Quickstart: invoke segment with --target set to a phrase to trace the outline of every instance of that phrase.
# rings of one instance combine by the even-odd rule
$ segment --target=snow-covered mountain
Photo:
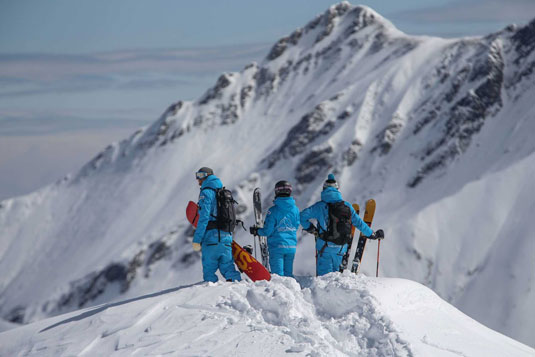
[[[290,353],[297,356],[533,356],[535,350],[485,327],[442,300],[433,292],[419,284],[401,279],[355,277],[346,272],[345,276],[333,274],[317,278],[286,278],[276,277],[270,282],[247,283],[204,283],[180,287],[124,301],[97,306],[44,320],[0,334],[0,354],[8,356],[22,355],[57,356],[61,355],[94,356],[168,355],[185,356],[226,356],[245,355],[278,356]]]
[[[0,202],[0,316],[9,321],[23,323],[101,303],[133,297],[201,280],[200,256],[190,249],[192,231],[183,216],[187,201],[196,199],[199,191],[193,174],[200,166],[211,166],[227,187],[234,188],[242,219],[252,224],[252,190],[258,186],[264,189],[265,205],[270,205],[273,184],[282,178],[293,182],[298,206],[303,208],[319,199],[321,185],[330,171],[336,173],[345,200],[361,203],[373,196],[378,204],[374,226],[384,228],[387,237],[381,247],[381,275],[407,278],[424,283],[453,305],[485,325],[533,346],[532,332],[535,327],[535,248],[533,212],[535,208],[535,141],[531,137],[535,130],[535,20],[523,27],[510,26],[500,32],[483,37],[451,39],[405,35],[372,9],[343,2],[334,6],[303,27],[277,42],[262,63],[247,65],[240,73],[225,73],[197,102],[176,102],[150,127],[138,130],[130,138],[109,146],[78,172],[32,194]],[[314,275],[313,238],[302,234],[294,267],[298,275]],[[374,274],[376,244],[371,242],[365,252],[363,273]],[[235,235],[238,243],[252,243],[252,238],[242,230]]]

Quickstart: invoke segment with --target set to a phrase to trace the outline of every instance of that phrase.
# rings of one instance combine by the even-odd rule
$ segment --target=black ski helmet
[[[275,193],[275,197],[290,197],[292,192],[292,187],[291,185],[288,181],[282,180],[275,184],[275,188],[274,189]]]
[[[203,179],[207,177],[208,176],[213,175],[213,171],[211,168],[205,167],[201,167],[196,173],[196,179]]]

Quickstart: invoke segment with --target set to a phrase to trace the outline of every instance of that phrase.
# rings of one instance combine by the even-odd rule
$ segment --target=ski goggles
[[[337,182],[325,182],[323,185],[323,189],[326,189],[328,187],[333,187],[337,189],[339,189],[339,186]]]
[[[211,174],[204,172],[196,172],[195,175],[197,180],[200,180],[205,178]]]
[[[275,187],[274,191],[276,195],[283,194],[291,194],[292,192],[292,186],[288,185],[283,185],[285,186],[281,186]]]

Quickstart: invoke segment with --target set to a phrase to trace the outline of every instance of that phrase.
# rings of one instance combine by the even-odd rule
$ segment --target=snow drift
[[[32,194],[0,202],[0,316],[11,322],[26,323],[77,309],[200,281],[200,256],[190,249],[191,229],[184,218],[184,204],[197,198],[198,190],[193,174],[200,166],[211,166],[227,187],[234,189],[241,219],[252,224],[252,192],[256,185],[263,188],[266,206],[270,204],[270,190],[279,179],[291,180],[300,209],[319,199],[321,184],[329,172],[335,172],[346,201],[361,203],[372,196],[378,202],[374,227],[384,228],[387,237],[382,247],[381,275],[408,278],[426,284],[452,304],[491,327],[531,345],[530,333],[535,327],[535,312],[533,212],[535,197],[532,182],[535,155],[535,113],[532,102],[535,97],[535,20],[523,27],[512,26],[484,37],[449,39],[405,35],[373,10],[342,2],[275,44],[263,62],[248,64],[240,73],[225,73],[197,102],[176,102],[151,126],[138,130],[127,139],[106,148],[78,172]],[[314,275],[313,241],[309,235],[301,235],[294,270],[301,275]],[[369,244],[364,255],[363,273],[374,272],[374,244]],[[251,243],[251,237],[240,230],[235,237],[239,243]]]
[[[78,355],[130,356],[135,354],[152,355],[203,355],[218,356],[241,355],[280,355],[291,353],[297,356],[499,356],[532,356],[534,350],[479,324],[439,298],[435,293],[419,284],[401,279],[371,279],[347,273],[343,275],[333,274],[318,278],[303,278],[297,279],[275,277],[271,282],[203,283],[181,287],[111,304],[107,304],[44,320],[0,334],[0,355],[39,355],[43,356]]]

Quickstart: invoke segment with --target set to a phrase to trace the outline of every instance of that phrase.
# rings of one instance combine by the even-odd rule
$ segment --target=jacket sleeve
[[[300,212],[299,216],[301,225],[305,230],[309,228],[311,224],[310,219],[314,219],[318,220],[321,214],[321,206],[317,203]]]
[[[356,212],[352,206],[348,203],[346,203],[350,208],[351,212],[352,222],[353,225],[367,237],[368,237],[373,234],[373,230],[368,226]]]
[[[300,212],[298,208],[296,206],[295,209],[295,220],[294,222],[296,230],[298,230],[300,225]]]
[[[271,207],[267,212],[266,217],[264,221],[264,227],[258,230],[259,235],[268,237],[273,234],[274,230],[275,232],[276,220],[275,213],[273,209],[275,207]]]
[[[205,189],[200,192],[198,204],[199,208],[199,218],[196,231],[194,235],[193,242],[196,243],[202,243],[202,240],[205,234],[211,211],[213,200],[214,202],[215,195],[210,189]]]

